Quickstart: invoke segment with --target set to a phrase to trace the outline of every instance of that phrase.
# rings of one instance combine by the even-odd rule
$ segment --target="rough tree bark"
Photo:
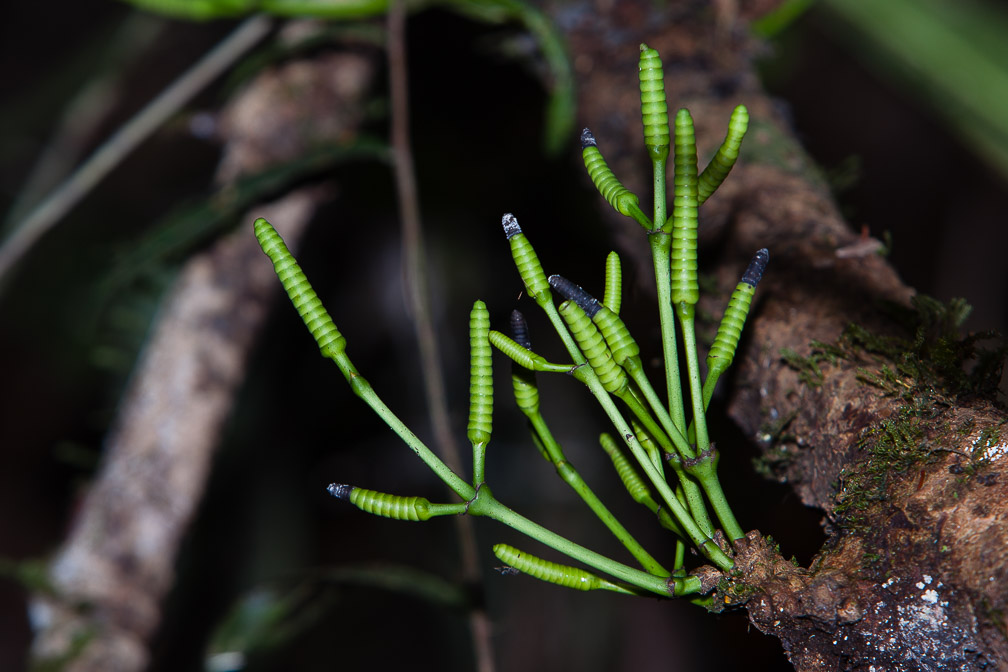
[[[578,78],[580,123],[592,127],[617,175],[633,186],[649,184],[637,155],[639,124],[628,116],[637,106],[636,83],[625,76],[635,68],[639,41],[658,49],[663,57],[670,110],[688,106],[696,120],[700,155],[712,152],[733,106],[744,101],[753,119],[743,161],[701,212],[701,227],[719,244],[711,270],[727,292],[755,249],[769,247],[772,259],[738,357],[729,414],[761,447],[773,473],[792,486],[805,504],[824,511],[829,538],[808,569],[784,560],[759,532],[749,533],[731,577],[708,571],[716,586],[716,606],[744,606],[756,628],[779,638],[796,670],[1008,669],[1008,581],[1004,553],[1008,546],[1008,445],[1000,434],[1008,416],[987,397],[967,394],[946,381],[903,374],[869,385],[870,373],[893,363],[866,353],[840,337],[852,323],[876,335],[898,336],[891,311],[881,301],[908,306],[914,293],[882,258],[844,222],[825,188],[815,178],[783,118],[758,83],[751,60],[758,46],[747,34],[744,21],[766,8],[717,2],[713,18],[706,2],[653,3],[641,1],[598,6],[561,25],[566,31]],[[784,361],[783,351],[809,355],[814,342],[820,342],[822,368],[813,359]],[[608,212],[616,228],[627,225]]]

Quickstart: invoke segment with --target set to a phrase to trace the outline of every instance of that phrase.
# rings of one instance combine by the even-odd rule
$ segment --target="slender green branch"
[[[621,436],[647,477],[692,541],[710,560],[723,569],[730,569],[734,562],[700,529],[688,510],[681,504],[667,482],[655,468],[646,452],[637,439],[631,428],[622,416],[598,379],[594,376],[587,378],[587,385]]]
[[[444,483],[463,500],[471,500],[475,495],[475,489],[455,473],[439,458],[396,416],[380,398],[369,383],[359,374],[345,353],[339,353],[333,358],[356,395],[363,400]]]
[[[470,512],[496,520],[578,561],[627,583],[656,594],[665,596],[690,594],[700,591],[700,581],[698,577],[673,578],[657,576],[627,566],[577,544],[513,511],[491,496],[485,500],[478,511],[475,506],[470,506]]]
[[[663,232],[651,232],[649,238],[656,283],[666,380],[669,414],[675,426],[683,433],[686,428],[685,414],[681,387],[674,312],[671,301],[671,267],[670,263],[671,237]]]
[[[681,319],[687,362],[690,388],[693,405],[693,415],[698,455],[698,462],[691,472],[698,478],[723,528],[731,540],[743,539],[744,534],[728,504],[716,474],[716,464],[707,431],[704,403],[700,381],[694,326],[694,308],[692,304],[680,303],[677,311]]]
[[[649,573],[665,576],[671,575],[657,560],[653,558],[613,515],[595,494],[565,456],[561,447],[553,437],[541,413],[529,418],[541,442],[558,474],[582,499],[599,519],[642,566]]]
[[[639,442],[650,455],[660,452],[653,442],[658,441],[679,482],[679,486],[685,493],[685,500],[679,499],[687,504],[692,515],[698,526],[708,537],[712,536],[714,529],[707,512],[702,490],[700,484],[683,468],[684,460],[677,456],[668,439],[659,430],[653,435],[639,422],[633,421],[631,425]]]
[[[681,539],[686,539],[687,536],[678,523],[673,520],[666,509],[662,508],[654,499],[650,490],[637,471],[621,451],[611,435],[604,433],[600,435],[600,443],[612,461],[613,465],[625,487],[633,500],[647,508],[658,517],[660,524],[667,529],[671,530]]]

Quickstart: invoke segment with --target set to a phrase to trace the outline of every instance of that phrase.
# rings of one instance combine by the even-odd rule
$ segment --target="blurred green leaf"
[[[1000,6],[972,1],[950,2],[935,0],[887,0],[883,2],[865,2],[861,0],[824,0],[824,6],[841,21],[835,23],[837,37],[847,42],[852,52],[870,68],[905,85],[911,94],[924,100],[943,118],[948,126],[1004,176],[1008,177],[1008,59],[1008,14]]]

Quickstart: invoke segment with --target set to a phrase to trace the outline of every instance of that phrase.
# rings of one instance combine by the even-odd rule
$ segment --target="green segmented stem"
[[[473,447],[473,457],[474,487],[478,487],[484,482],[485,448],[490,439],[492,430],[493,397],[492,352],[488,337],[489,331],[489,315],[486,305],[481,301],[475,301],[470,316],[470,408],[467,435]]]
[[[693,121],[688,111],[683,109],[676,114],[675,121],[674,192],[671,258],[671,300],[674,305],[684,303],[695,304],[699,298],[697,271],[697,234],[698,212],[697,187],[697,156]]]
[[[433,504],[424,497],[400,496],[342,484],[333,483],[328,486],[329,493],[336,498],[348,501],[359,509],[371,514],[397,520],[412,521],[425,521],[434,516],[464,513],[466,503],[446,504]]]
[[[596,188],[614,210],[625,216],[631,217],[646,229],[651,229],[652,223],[639,207],[639,197],[625,188],[608,166],[603,156],[598,148],[596,139],[588,128],[584,128],[581,135],[583,161],[588,173]]]
[[[664,407],[647,378],[639,355],[640,349],[621,318],[595,299],[582,288],[561,276],[555,275],[550,277],[551,286],[566,298],[575,302],[599,329],[610,351],[613,361],[625,370],[638,386],[647,403],[658,416],[664,428],[664,433],[656,428],[651,432],[669,436],[684,459],[691,459],[696,455]],[[643,412],[634,411],[644,423],[653,423],[652,419]],[[653,457],[656,468],[662,470],[662,462],[657,452]],[[643,405],[642,401],[634,395],[637,405]],[[666,450],[673,450],[670,443]]]
[[[708,372],[703,385],[703,398],[705,410],[708,407],[718,380],[723,373],[730,367],[741,335],[755,289],[746,283],[739,283],[733,292],[718,329],[717,334],[706,359]]]
[[[698,203],[703,204],[712,193],[717,189],[727,176],[736,162],[742,142],[747,130],[749,119],[748,112],[744,105],[739,105],[733,111],[730,118],[726,137],[714,156],[699,176],[698,187]]]
[[[554,275],[549,278],[551,286],[567,299],[577,304],[591,321],[599,328],[616,364],[621,367],[628,357],[635,357],[639,355],[639,348],[621,319],[611,310],[578,285],[559,275]]]
[[[613,361],[612,356],[601,334],[595,325],[575,302],[566,300],[558,308],[571,333],[605,390],[610,393],[618,395],[626,391],[628,383],[626,373]]]
[[[256,236],[267,255],[274,261],[274,267],[278,268],[277,260],[281,262],[278,273],[282,270],[287,279],[284,284],[295,305],[315,306],[309,314],[313,316],[309,329],[315,324],[322,324],[315,339],[322,338],[320,345],[323,355],[332,359],[342,373],[356,396],[365,402],[446,485],[461,498],[470,500],[475,494],[474,489],[457,475],[420,440],[391,410],[381,399],[370,384],[357,370],[345,352],[345,341],[334,326],[327,328],[324,323],[333,324],[319,303],[316,307],[317,296],[300,269],[294,270],[289,262],[293,261],[289,251],[273,228],[265,219],[258,218],[254,225]],[[325,316],[324,320],[318,317],[319,308]]]
[[[669,153],[669,123],[661,58],[657,51],[642,43],[640,47],[639,75],[641,99],[641,107],[645,145],[652,158],[661,157],[662,161]]]
[[[613,359],[618,365],[623,366],[629,358],[639,360],[640,348],[620,317],[603,304],[591,319],[598,326],[612,354]]]
[[[731,296],[706,360],[708,371],[703,387],[704,408],[708,406],[718,379],[731,365],[751,304],[755,289],[761,278],[769,259],[769,254],[767,248],[761,248],[754,256]]]
[[[533,372],[516,364],[512,369],[512,377],[513,391],[516,404],[521,412],[527,416],[538,414],[540,401],[538,387]]]
[[[573,369],[573,365],[566,365],[551,363],[541,356],[530,351],[501,332],[490,330],[489,335],[489,342],[506,356],[521,367],[538,372],[547,372],[568,373]]]
[[[263,251],[272,261],[275,271],[291,301],[320,348],[324,357],[331,358],[345,350],[346,341],[337,328],[300,267],[274,227],[265,218],[257,218],[254,223],[255,235]]]
[[[533,438],[544,457],[553,464],[558,474],[582,499],[599,519],[650,574],[666,576],[671,574],[641,546],[593,492],[564,454],[562,448],[553,436],[539,410],[538,403],[538,392],[531,371],[517,369],[527,375],[530,381],[522,379],[517,372],[512,372],[516,399],[529,420],[533,430]],[[511,341],[514,346],[523,349],[531,346],[526,324],[520,312],[514,310],[511,321],[512,331],[521,341],[517,342]],[[491,331],[491,340],[496,340]]]
[[[521,412],[531,420],[535,416],[539,415],[539,392],[534,372],[525,367],[514,364],[512,368],[512,375],[513,391],[516,403]],[[510,325],[512,334],[516,343],[526,349],[531,349],[531,342],[529,336],[527,323],[522,313],[517,310],[513,310],[510,319]],[[545,458],[549,459],[538,435],[533,432],[533,437],[537,442],[538,447]],[[491,344],[493,338],[491,332]]]
[[[522,231],[514,215],[508,213],[502,216],[502,225],[510,245],[514,262],[525,285],[527,294],[541,306],[551,302],[551,294],[548,281],[532,245]]]
[[[651,496],[650,490],[637,471],[621,451],[613,438],[608,433],[602,433],[600,437],[600,444],[611,460],[616,471],[632,499],[636,502],[640,503],[646,498]]]
[[[495,544],[493,551],[497,558],[509,566],[537,579],[565,587],[584,591],[602,589],[628,594],[634,594],[633,592],[604,578],[580,568],[552,562],[524,552],[506,544]]]
[[[655,422],[636,394],[626,388],[621,387],[608,391],[622,399],[645,426],[650,434],[654,435],[667,451],[677,450],[686,460],[695,457],[692,448],[662,405],[646,377],[639,355],[639,348],[621,319],[599,302],[581,287],[561,276],[555,274],[548,279],[552,287],[579,307],[600,330],[615,364],[622,367],[638,384],[646,400],[660,416],[665,427],[664,432]],[[657,470],[662,471],[663,463],[660,452],[656,450],[650,455]]]
[[[603,300],[604,305],[615,314],[618,315],[621,307],[622,283],[621,263],[619,255],[615,251],[611,251],[607,256],[605,270],[605,282]]]
[[[681,527],[673,520],[666,509],[660,507],[654,499],[650,489],[632,464],[619,448],[616,442],[609,434],[603,433],[600,437],[600,443],[606,453],[610,458],[617,473],[632,499],[639,504],[643,505],[657,515],[662,526],[672,531],[683,539],[688,539]]]
[[[708,369],[712,371],[718,371],[718,375],[729,367],[733,359],[750,306],[755,290],[753,286],[743,282],[739,282],[731,296],[706,359]]]
[[[613,394],[621,398],[647,427],[648,414],[629,392],[629,387],[617,388],[611,392],[605,388],[600,376],[594,371],[594,367],[582,368],[574,370],[575,377],[585,382],[616,428],[651,482],[691,540],[704,555],[721,568],[726,569],[732,566],[734,562],[711,540],[709,522],[703,527],[680,503],[649,455],[643,450],[629,426],[609,396]],[[588,355],[579,349],[580,345],[571,335],[573,328],[563,329],[563,323],[570,318],[561,316],[556,307],[551,303],[543,307],[564,339],[573,359],[579,363]],[[597,334],[597,329],[581,308],[571,301],[565,301],[568,306],[565,310],[576,318],[576,312],[584,316],[579,322],[589,335],[593,329]],[[551,284],[559,280],[568,282],[558,276],[551,276]],[[619,367],[614,367],[625,380],[625,375]],[[593,346],[604,348],[604,342]],[[605,351],[611,361],[611,355],[606,347]],[[659,427],[655,431],[665,437]],[[670,441],[667,450],[674,450]],[[677,440],[684,440],[680,433]],[[707,520],[704,512],[702,520]]]

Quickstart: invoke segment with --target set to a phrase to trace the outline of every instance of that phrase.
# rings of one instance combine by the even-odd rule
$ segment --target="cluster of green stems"
[[[726,139],[705,170],[699,174],[692,120],[687,110],[679,110],[674,123],[674,195],[671,215],[666,204],[666,166],[671,144],[661,65],[657,52],[641,44],[640,76],[645,143],[655,175],[653,217],[640,210],[638,197],[624,188],[606,165],[588,128],[582,133],[583,159],[594,184],[616,210],[640,223],[648,237],[654,264],[664,356],[667,400],[663,401],[648,380],[636,344],[620,318],[620,260],[614,252],[607,259],[605,293],[601,302],[561,276],[547,277],[530,242],[511,213],[501,221],[526,292],[545,313],[566,347],[570,362],[553,364],[532,351],[523,315],[512,314],[512,337],[490,329],[487,307],[476,301],[470,317],[471,360],[469,437],[474,454],[471,481],[454,472],[389,409],[347,356],[346,343],[278,234],[264,218],[255,221],[256,236],[325,357],[333,359],[356,395],[368,404],[461,501],[434,504],[423,498],[392,495],[341,484],[329,485],[331,494],[373,514],[422,521],[436,516],[467,514],[495,519],[592,569],[550,563],[502,544],[493,547],[497,557],[522,572],[570,587],[668,596],[696,594],[702,591],[701,580],[685,571],[685,550],[690,544],[722,571],[733,568],[731,543],[745,536],[726,499],[717,476],[718,454],[709,438],[705,413],[718,378],[730,365],[754,290],[768,258],[765,250],[759,251],[733,294],[707,359],[706,378],[702,380],[695,336],[695,305],[698,299],[696,230],[698,207],[726,177],[736,159],[749,116],[741,105],[733,113]],[[637,562],[636,567],[594,552],[522,516],[494,497],[486,481],[485,457],[492,430],[493,399],[491,345],[512,359],[514,395],[519,408],[528,419],[535,444],[565,482],[573,488]],[[605,433],[599,440],[633,499],[653,512],[661,524],[677,536],[677,548],[669,570],[643,548],[598,498],[569,461],[541,413],[534,372],[568,374],[585,385],[609,418],[620,441]],[[680,337],[687,371],[680,372],[678,347]],[[721,534],[708,513],[708,505],[719,523]],[[557,306],[554,292],[566,298]],[[690,397],[684,400],[682,380]]]

